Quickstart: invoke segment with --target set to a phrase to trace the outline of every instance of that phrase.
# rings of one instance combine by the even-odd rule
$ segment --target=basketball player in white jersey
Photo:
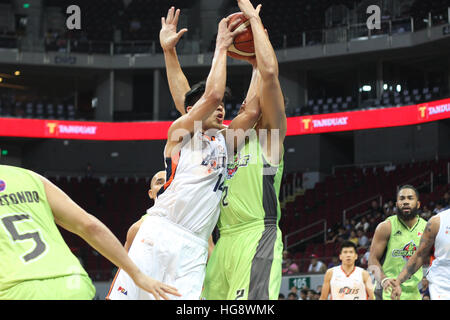
[[[148,191],[148,195],[151,200],[155,201],[157,197],[158,191],[162,188],[166,181],[165,176],[166,178],[166,171],[159,171],[152,177],[150,185],[150,189]],[[139,229],[147,214],[145,214],[141,219],[134,223],[129,229],[127,233],[126,241],[124,247],[128,251]]]
[[[397,278],[393,281],[391,285],[393,289],[391,295],[391,299],[399,299],[402,292],[400,285],[414,274],[422,266],[431,254],[431,265],[428,270],[426,276],[429,283],[430,300],[450,300],[450,208],[430,218],[422,235],[419,247],[415,253],[410,259]]]
[[[330,300],[373,300],[374,298],[372,281],[368,272],[360,267],[355,266],[355,262],[358,257],[355,244],[349,240],[342,243],[340,255],[341,265],[328,269],[325,275],[321,293],[320,300],[327,300],[330,294]]]
[[[158,171],[153,177],[151,181],[150,188],[148,191],[148,195],[151,200],[155,201],[157,197],[158,192],[164,185],[166,181],[165,176],[166,178],[166,171]],[[134,239],[138,231],[144,220],[149,214],[145,214],[141,219],[134,223],[129,229],[127,233],[126,241],[124,247],[128,252]],[[212,236],[211,235],[208,242],[209,244],[208,253],[208,257],[210,256],[212,251],[214,247]]]
[[[219,213],[219,205],[227,160],[227,148],[224,137],[221,133],[224,111],[222,100],[225,92],[227,51],[235,36],[245,30],[231,31],[235,23],[228,25],[228,18],[223,18],[219,24],[214,55],[210,72],[204,86],[193,88],[185,97],[192,97],[201,93],[196,102],[188,106],[185,114],[173,122],[168,132],[168,138],[164,151],[166,163],[166,182],[159,192],[154,206],[147,211],[148,216],[143,222],[129,250],[129,256],[148,275],[153,275],[155,279],[163,279],[166,284],[176,284],[182,299],[199,299],[202,288],[208,251],[208,238],[216,225]],[[154,298],[134,284],[130,277],[121,270],[117,275],[107,299],[145,300]]]

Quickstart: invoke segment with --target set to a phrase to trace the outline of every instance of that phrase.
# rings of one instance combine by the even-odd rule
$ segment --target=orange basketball
[[[229,16],[229,24],[233,23],[233,22],[238,19],[241,21],[233,28],[232,32],[233,31],[240,28],[248,28],[244,32],[236,36],[232,45],[228,48],[227,55],[234,58],[242,60],[247,58],[254,57],[255,55],[253,36],[250,24],[250,21],[246,18],[242,12],[238,12]]]

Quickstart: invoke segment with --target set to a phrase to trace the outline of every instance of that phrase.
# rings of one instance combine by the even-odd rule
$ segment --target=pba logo
[[[418,105],[418,120],[423,120],[428,119],[428,107],[425,105]]]
[[[119,286],[118,291],[125,295],[127,295],[127,289],[126,291],[123,287]]]
[[[402,248],[404,249],[397,249],[393,250],[392,255],[394,257],[401,257],[406,261],[408,261],[413,255],[417,249],[417,248],[416,244],[412,241],[411,241]]]
[[[0,192],[4,191],[6,189],[6,185],[5,181],[1,180],[0,181]]]
[[[312,118],[304,118],[300,120],[301,122],[301,131],[303,132],[307,132],[312,131],[313,127]]]

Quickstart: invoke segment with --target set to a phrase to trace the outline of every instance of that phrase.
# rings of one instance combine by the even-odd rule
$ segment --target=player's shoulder
[[[334,272],[338,266],[334,266],[336,267],[332,267],[328,269],[327,270],[325,274],[325,277],[327,277],[331,278]]]
[[[375,234],[381,236],[389,236],[391,232],[393,218],[389,217],[388,218],[378,224],[375,230]]]

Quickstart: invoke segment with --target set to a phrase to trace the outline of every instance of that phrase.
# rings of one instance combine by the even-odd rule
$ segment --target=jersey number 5
[[[46,251],[46,245],[42,239],[38,231],[21,234],[19,234],[14,224],[14,223],[23,220],[31,219],[28,214],[15,214],[17,215],[8,216],[1,219],[2,222],[14,242],[19,241],[23,241],[29,239],[33,240],[36,244],[33,250],[21,257],[25,263],[26,263],[37,258]]]

